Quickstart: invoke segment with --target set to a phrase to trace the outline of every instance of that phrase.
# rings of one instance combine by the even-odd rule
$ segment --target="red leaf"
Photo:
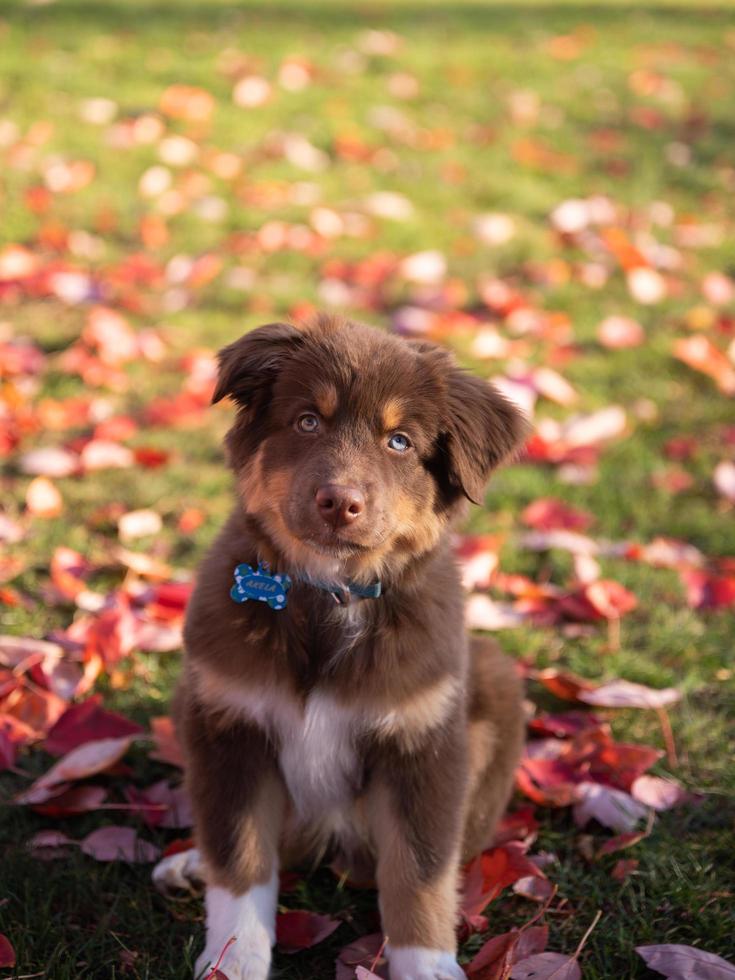
[[[486,906],[498,896],[504,888],[524,877],[531,876],[544,877],[543,872],[526,857],[523,845],[517,841],[511,841],[505,844],[487,850],[469,863],[465,869],[465,877],[461,907],[463,916],[470,918],[483,912]]]
[[[735,965],[718,956],[693,947],[681,944],[662,944],[656,945],[636,947],[636,951],[644,960],[649,967],[671,980],[723,980],[733,980],[735,976]]]
[[[283,953],[293,953],[303,949],[310,948],[323,940],[333,933],[339,926],[340,922],[327,916],[321,915],[305,910],[294,910],[281,913],[277,916],[276,927],[277,943]]]
[[[517,810],[505,813],[499,822],[492,845],[497,847],[512,840],[519,840],[529,844],[529,838],[535,839],[539,824],[535,817],[533,806],[525,805]]]
[[[523,522],[537,530],[548,530],[554,528],[561,528],[569,530],[584,531],[594,523],[594,517],[590,513],[576,509],[555,498],[540,498],[525,508],[521,516]]]
[[[6,731],[0,728],[0,771],[8,768],[14,765],[17,752],[16,745]]]
[[[50,567],[51,579],[55,587],[64,598],[74,600],[78,594],[86,589],[85,579],[91,573],[91,565],[77,552],[65,547],[56,547],[52,557]]]
[[[74,787],[52,797],[45,803],[31,807],[36,812],[51,817],[62,817],[97,810],[104,802],[108,792],[102,787],[89,785]]]
[[[154,740],[154,749],[150,754],[151,758],[173,765],[179,768],[184,768],[184,763],[182,749],[176,735],[172,720],[169,716],[159,716],[151,719],[151,724]]]
[[[101,708],[102,695],[94,694],[86,700],[68,708],[52,728],[47,736],[43,748],[53,755],[63,755],[85,743],[105,738],[113,738],[139,734],[144,731],[143,727],[118,714]]]
[[[516,930],[490,939],[482,946],[474,958],[465,968],[467,975],[474,980],[505,980],[509,969],[513,964],[534,954],[542,952],[545,948],[548,938],[548,926],[534,926],[521,930]]]
[[[160,853],[160,849],[152,843],[139,838],[135,830],[128,827],[111,825],[95,830],[84,838],[80,843],[82,851],[96,860],[104,862],[122,860],[131,863],[148,863],[156,860]]]
[[[588,730],[599,727],[600,719],[590,712],[580,711],[570,711],[561,713],[551,714],[546,713],[535,716],[529,723],[530,730],[536,734],[553,736],[561,738],[573,736]]]
[[[555,759],[538,759],[524,758],[516,773],[516,779],[519,789],[529,798],[540,805],[558,807],[570,805],[575,800],[576,778],[574,770],[565,762]]]
[[[619,859],[616,863],[610,873],[612,878],[617,881],[622,881],[638,868],[640,862],[636,859]]]
[[[735,605],[735,575],[722,575],[700,569],[690,568],[682,568],[679,573],[687,593],[687,602],[694,609],[715,609],[729,607]]]
[[[0,968],[12,967],[15,966],[16,960],[15,952],[12,945],[5,935],[0,934]]]
[[[609,839],[598,849],[597,854],[598,858],[604,855],[610,854],[629,847],[641,841],[649,835],[648,829],[621,834]]]
[[[595,685],[591,682],[574,674],[553,668],[548,668],[537,673],[535,677],[545,688],[559,698],[572,701],[580,700],[580,693],[595,690]]]

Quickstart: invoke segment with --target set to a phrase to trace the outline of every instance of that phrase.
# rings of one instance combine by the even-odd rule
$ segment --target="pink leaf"
[[[160,853],[160,849],[152,843],[139,838],[136,832],[133,828],[112,825],[95,830],[82,840],[80,844],[82,851],[96,860],[104,862],[122,860],[131,863],[148,863],[156,860]]]
[[[59,784],[85,778],[108,769],[121,759],[134,739],[129,736],[120,738],[108,738],[86,743],[74,749],[61,759],[27,789],[16,797],[16,803],[26,804],[43,803],[58,793]]]
[[[631,795],[641,803],[658,811],[665,811],[687,800],[689,795],[680,784],[672,780],[648,775],[641,775],[633,783],[631,789]]]
[[[733,980],[735,976],[735,966],[717,955],[683,944],[662,944],[636,947],[636,951],[644,960],[649,967],[671,980]]]
[[[604,826],[619,832],[631,831],[639,820],[645,818],[647,811],[646,807],[639,803],[624,791],[592,782],[581,782],[576,788],[577,802],[574,807],[574,818],[577,826],[585,826],[591,819],[595,819]]]
[[[579,700],[592,705],[603,707],[620,707],[659,708],[677,702],[681,699],[681,693],[675,688],[653,689],[643,685],[622,680],[614,680],[593,690],[582,691],[578,696]]]
[[[510,974],[511,980],[581,980],[581,972],[575,958],[552,952],[546,952],[529,957],[521,961],[514,966]]]
[[[53,830],[44,830],[38,832],[28,841],[27,846],[33,856],[42,860],[51,860],[64,857],[68,854],[67,847],[76,846],[77,842],[62,832]]]
[[[346,946],[340,951],[336,963],[335,980],[354,980],[357,966],[373,970],[378,977],[385,979],[388,975],[385,955],[381,955],[385,945],[385,941],[380,933],[375,933],[363,937]]]

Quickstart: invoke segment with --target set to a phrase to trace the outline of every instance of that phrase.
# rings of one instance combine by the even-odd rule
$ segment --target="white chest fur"
[[[458,691],[458,680],[447,675],[411,697],[392,705],[371,705],[361,700],[346,705],[318,688],[302,703],[278,687],[236,686],[205,668],[197,667],[194,679],[199,695],[212,706],[230,711],[234,717],[256,723],[271,737],[278,752],[279,766],[297,812],[304,818],[317,816],[347,800],[354,792],[361,778],[358,740],[362,735],[371,734],[380,738],[398,738],[407,746],[444,720],[454,708]]]
[[[319,809],[340,803],[350,795],[359,777],[355,740],[358,734],[358,721],[355,712],[336,703],[334,699],[322,693],[314,692],[307,699],[304,712],[298,723],[281,732],[279,761],[283,775],[294,803],[302,815],[317,813]]]

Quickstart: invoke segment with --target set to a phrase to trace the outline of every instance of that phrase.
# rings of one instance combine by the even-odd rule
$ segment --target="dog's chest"
[[[355,743],[359,733],[356,714],[324,693],[316,692],[309,696],[300,715],[282,721],[278,728],[279,764],[291,797],[298,811],[304,816],[314,814],[324,807],[340,803],[352,795],[360,780],[360,763]]]

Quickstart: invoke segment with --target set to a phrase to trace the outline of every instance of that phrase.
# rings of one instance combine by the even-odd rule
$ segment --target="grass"
[[[529,291],[541,308],[569,314],[579,355],[560,369],[581,394],[582,410],[622,403],[636,421],[631,435],[603,453],[596,483],[570,487],[555,470],[520,464],[497,475],[484,508],[469,519],[474,532],[512,531],[520,509],[543,494],[558,496],[595,514],[595,536],[648,541],[659,534],[686,539],[712,557],[735,555],[735,524],[711,488],[711,469],[729,452],[723,438],[733,405],[706,379],[673,360],[670,346],[692,309],[704,303],[695,285],[708,270],[733,272],[732,145],[735,129],[735,40],[732,3],[414,2],[169,2],[61,0],[46,6],[8,1],[0,11],[0,115],[40,145],[27,168],[4,165],[0,173],[1,242],[33,242],[44,222],[93,235],[91,267],[101,269],[140,249],[138,222],[152,207],[136,192],[141,173],[159,162],[155,144],[120,151],[105,141],[103,129],[79,118],[82,99],[113,98],[122,117],[156,109],[162,90],[176,81],[202,86],[217,98],[212,123],[191,132],[198,143],[241,155],[245,172],[235,183],[211,177],[208,193],[226,202],[220,221],[207,222],[193,209],[169,219],[170,240],[152,253],[160,259],[211,252],[252,270],[253,286],[244,293],[226,286],[224,275],[178,302],[171,290],[142,290],[139,308],[128,314],[135,326],[162,326],[172,352],[159,369],[135,363],[129,393],[103,393],[116,410],[136,413],[154,396],[174,393],[182,383],[175,357],[197,347],[214,348],[260,322],[287,315],[298,302],[325,304],[319,285],[323,260],[441,248],[472,307],[479,275],[501,276]],[[674,573],[607,559],[603,571],[635,592],[640,606],[623,621],[621,649],[610,653],[602,631],[574,637],[532,628],[502,633],[504,647],[543,666],[562,665],[591,678],[616,677],[684,690],[684,701],[670,713],[681,761],[677,776],[704,801],[660,816],[650,838],[634,850],[640,868],[621,884],[609,877],[615,857],[588,864],[568,812],[544,812],[538,847],[558,856],[551,873],[564,901],[550,916],[550,949],[572,953],[598,908],[604,913],[581,958],[587,980],[651,976],[634,951],[635,945],[681,941],[728,957],[735,954],[732,843],[735,800],[731,614],[690,610]],[[55,821],[6,806],[0,826],[0,928],[17,948],[17,974],[63,979],[134,977],[149,980],[187,978],[202,939],[202,909],[198,900],[165,901],[150,888],[148,868],[95,864],[79,854],[49,865],[29,856],[23,844],[36,830],[56,826],[77,838],[100,824],[99,814]],[[157,509],[166,527],[154,546],[177,567],[191,569],[228,511],[230,490],[219,447],[229,410],[217,409],[198,428],[142,430],[130,443],[172,450],[172,463],[141,478],[124,469],[58,481],[66,506],[63,520],[33,522],[30,538],[12,549],[28,563],[14,585],[32,599],[28,607],[1,607],[5,632],[38,636],[69,623],[73,609],[45,605],[42,592],[53,547],[64,544],[100,560],[116,530],[106,504]],[[626,208],[632,225],[657,201],[723,230],[721,241],[686,251],[685,290],[652,308],[635,304],[618,273],[598,292],[573,281],[533,279],[529,265],[581,258],[561,250],[549,230],[548,214],[562,199],[603,193]],[[294,180],[313,186],[317,200],[340,211],[354,210],[376,188],[406,195],[415,208],[407,222],[376,220],[366,236],[336,238],[322,258],[286,251],[237,253],[237,236],[273,220],[307,223],[312,206],[286,199]],[[276,958],[279,977],[331,978],[336,951],[376,926],[373,896],[340,887],[321,869],[283,901],[344,918],[335,935],[311,952]],[[248,111],[233,105],[227,67],[242,54],[256,72],[272,79],[284,55],[304,56],[316,66],[315,84]],[[165,712],[178,657],[139,655],[126,687],[102,686],[107,704],[141,720]],[[85,307],[29,299],[0,308],[0,317],[51,354],[67,347],[83,326]],[[38,163],[52,154],[95,162],[96,178],[78,193],[55,196],[51,211],[41,218],[27,209],[25,191],[39,182]],[[275,130],[303,133],[331,158],[325,172],[307,173],[260,150]],[[695,436],[691,488],[677,495],[651,486],[669,438]],[[598,321],[612,312],[636,316],[647,330],[646,346],[630,351],[607,351],[594,341]],[[503,551],[502,567],[564,583],[570,570],[563,555],[535,556],[517,549],[511,532]],[[512,214],[518,234],[504,247],[483,247],[472,235],[472,216],[489,210]],[[626,711],[613,717],[614,734],[623,740],[662,743],[655,715]],[[528,901],[503,895],[491,908],[491,929],[498,933],[530,917]],[[0,486],[8,513],[20,514],[27,484],[11,456]],[[43,377],[43,397],[66,398],[83,392],[82,383],[51,368]],[[387,57],[364,54],[364,31],[396,31],[400,44]],[[521,91],[539,99],[539,116],[531,123],[512,118],[509,107]],[[139,786],[166,772],[141,750],[131,761]],[[186,506],[202,506],[205,523],[190,536],[177,532],[176,521]],[[409,295],[399,291],[380,308],[353,312],[381,325]],[[418,79],[418,94],[406,101],[390,93],[397,71]],[[519,142],[534,140],[548,151],[541,164],[519,162]],[[367,161],[334,156],[335,139],[366,147]],[[22,758],[23,769],[40,774],[50,759],[38,751]],[[402,114],[397,133],[380,129],[386,105]],[[571,36],[573,58],[554,57],[553,37]],[[641,94],[646,72],[665,78],[663,93]],[[62,442],[66,435],[40,431],[22,447]],[[25,782],[12,774],[2,781],[7,794]],[[545,349],[531,340],[531,360],[541,364]],[[677,164],[679,146],[689,147],[689,165]],[[563,414],[544,402],[541,415]]]

